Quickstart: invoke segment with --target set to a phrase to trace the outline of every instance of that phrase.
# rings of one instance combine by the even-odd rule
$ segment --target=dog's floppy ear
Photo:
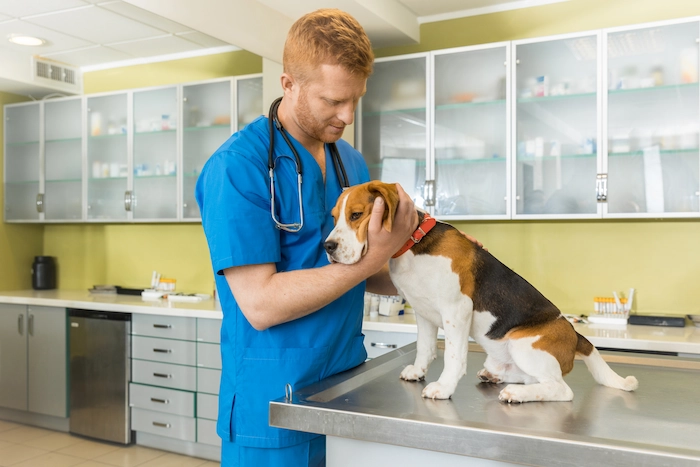
[[[377,196],[383,198],[385,202],[385,209],[382,220],[383,226],[387,231],[391,232],[399,200],[398,195],[398,191],[395,184],[384,183],[377,181],[371,181],[368,186],[368,190],[372,196],[371,200],[373,203]]]

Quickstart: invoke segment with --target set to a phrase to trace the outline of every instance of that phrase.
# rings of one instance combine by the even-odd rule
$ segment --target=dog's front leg
[[[471,324],[472,312],[471,299],[467,310],[461,309],[455,314],[445,314],[443,329],[445,334],[444,369],[438,380],[427,385],[422,392],[423,397],[433,399],[448,399],[455,392],[458,382],[466,373],[469,332]]]
[[[400,378],[409,381],[418,381],[424,379],[429,365],[437,357],[437,327],[419,314],[416,312],[417,336],[417,347],[416,358],[413,365],[408,365],[401,373]]]

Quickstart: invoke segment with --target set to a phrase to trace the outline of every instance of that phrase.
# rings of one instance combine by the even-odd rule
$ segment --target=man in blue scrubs
[[[370,180],[363,157],[341,138],[345,126],[352,123],[356,106],[372,70],[373,54],[364,29],[350,16],[338,10],[318,10],[299,19],[292,27],[285,43],[282,84],[283,96],[277,114],[283,129],[275,129],[274,155],[275,163],[275,215],[281,224],[299,223],[296,165],[291,151],[280,131],[284,131],[300,157],[302,170],[303,228],[297,232],[281,231],[272,218],[268,166],[269,133],[267,117],[261,116],[223,144],[207,162],[197,182],[196,197],[200,207],[224,317],[221,334],[222,370],[217,431],[222,438],[222,466],[288,466],[325,465],[325,437],[268,426],[268,401],[284,396],[287,383],[295,390],[361,364],[366,357],[361,331],[364,287],[376,292],[395,293],[384,266],[417,227],[418,221],[412,200],[399,188],[400,202],[392,232],[385,231],[380,223],[384,207],[381,199],[376,200],[369,226],[369,249],[361,261],[353,265],[329,264],[322,244],[334,225],[330,212],[342,190],[330,155],[329,143],[336,143],[351,186]]]

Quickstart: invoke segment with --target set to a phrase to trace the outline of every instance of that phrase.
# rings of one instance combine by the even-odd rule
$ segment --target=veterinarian
[[[353,122],[354,112],[373,67],[373,53],[367,35],[353,17],[338,10],[325,9],[303,16],[292,27],[285,42],[281,80],[283,99],[268,117],[262,116],[231,137],[209,158],[197,182],[196,192],[224,316],[221,335],[222,370],[217,431],[222,440],[222,466],[297,466],[325,464],[325,437],[268,426],[268,401],[285,396],[286,384],[295,390],[361,364],[366,358],[361,331],[364,292],[396,293],[384,266],[415,230],[419,221],[411,198],[400,188],[400,204],[391,233],[382,228],[383,201],[378,197],[369,225],[369,251],[359,263],[353,265],[329,264],[322,243],[334,226],[330,212],[340,194],[344,177],[349,186],[369,181],[369,172],[361,155],[341,138],[345,127]],[[343,165],[332,160],[334,142]],[[298,170],[304,181],[299,183]]]

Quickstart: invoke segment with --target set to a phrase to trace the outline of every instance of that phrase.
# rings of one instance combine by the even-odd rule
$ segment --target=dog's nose
[[[323,244],[325,249],[328,254],[332,254],[336,251],[338,244],[337,242],[333,241],[327,241]]]

